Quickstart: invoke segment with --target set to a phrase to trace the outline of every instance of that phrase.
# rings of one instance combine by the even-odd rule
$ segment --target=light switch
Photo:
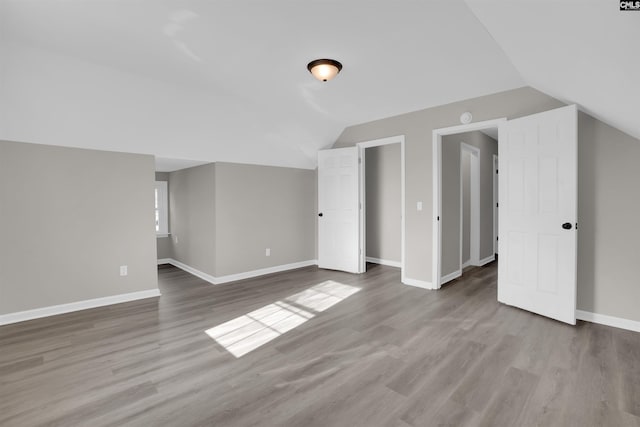
[[[423,203],[422,201],[418,201],[417,204],[417,211],[422,211],[423,209]]]
[[[125,265],[121,266],[120,267],[120,276],[127,276],[128,274],[128,267]]]

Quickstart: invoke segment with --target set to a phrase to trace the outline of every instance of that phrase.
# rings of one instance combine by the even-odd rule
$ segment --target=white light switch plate
[[[417,204],[417,211],[422,211],[423,209],[423,203],[422,201],[418,201]]]
[[[121,266],[120,267],[120,276],[127,276],[128,274],[128,267],[125,265]]]

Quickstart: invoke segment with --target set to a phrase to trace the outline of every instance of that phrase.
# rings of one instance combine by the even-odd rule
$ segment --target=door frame
[[[360,211],[360,271],[365,273],[366,269],[366,199],[365,195],[366,175],[366,171],[365,164],[366,160],[365,151],[368,148],[399,143],[401,151],[401,156],[400,160],[401,164],[400,170],[401,178],[401,258],[400,262],[401,274],[401,281],[405,284],[405,229],[405,187],[405,135],[398,135],[390,137],[361,142],[356,144],[358,148],[360,161],[359,173],[360,189],[359,193]]]
[[[498,178],[499,172],[499,159],[498,155],[494,154],[493,157],[493,172],[492,170],[493,177],[493,247],[494,255],[498,253],[498,242],[499,204],[499,182]]]
[[[470,220],[469,229],[470,231],[469,244],[470,249],[468,265],[478,265],[480,260],[479,252],[480,248],[480,166],[480,149],[474,146],[461,142],[460,147],[460,220],[459,270],[461,274],[463,268],[467,266],[463,264],[463,203],[463,181],[462,158],[464,151],[470,154],[470,184],[469,188],[470,198]]]
[[[460,125],[443,128],[435,129],[432,132],[433,185],[432,194],[433,198],[432,203],[432,234],[433,238],[432,255],[432,278],[431,289],[440,289],[442,284],[441,277],[441,234],[442,230],[440,218],[441,217],[442,195],[441,181],[442,155],[442,136],[468,132],[498,127],[502,123],[507,121],[506,117],[474,123]]]

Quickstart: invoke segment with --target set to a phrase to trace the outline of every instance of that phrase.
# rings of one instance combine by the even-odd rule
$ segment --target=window
[[[165,237],[169,235],[168,224],[168,187],[166,181],[155,181],[155,228],[157,237]]]

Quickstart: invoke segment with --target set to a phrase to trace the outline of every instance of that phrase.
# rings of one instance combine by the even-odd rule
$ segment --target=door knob
[[[323,217],[323,213],[322,212],[318,214],[319,217]]]
[[[572,224],[568,222],[567,222],[562,225],[562,227],[563,229],[568,230],[572,229]]]

